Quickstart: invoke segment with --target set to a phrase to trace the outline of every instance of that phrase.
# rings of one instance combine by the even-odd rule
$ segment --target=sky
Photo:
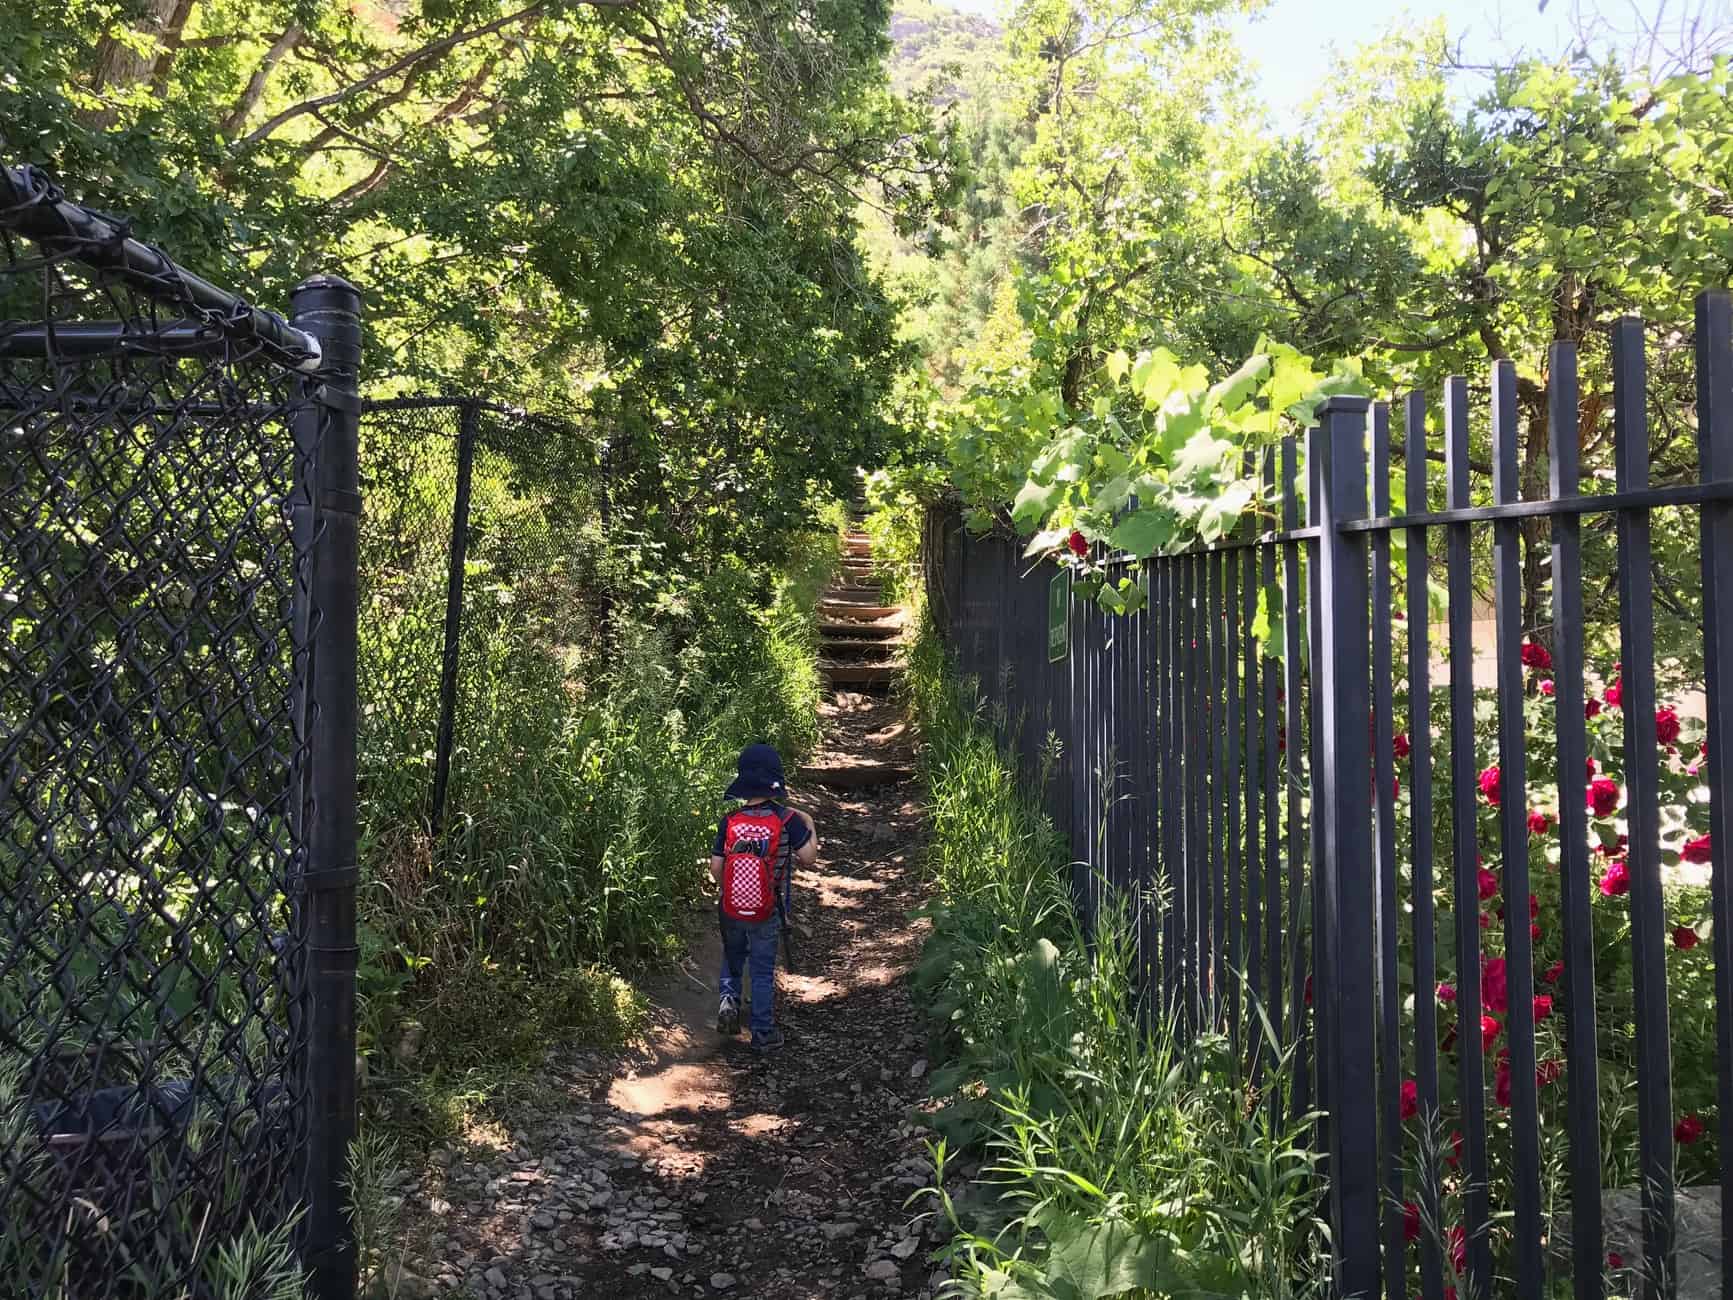
[[[1290,119],[1319,86],[1332,46],[1347,51],[1397,22],[1444,17],[1452,40],[1461,39],[1461,58],[1468,63],[1492,62],[1518,51],[1555,55],[1568,47],[1578,9],[1587,11],[1591,25],[1623,43],[1644,26],[1671,25],[1686,11],[1727,19],[1733,8],[1732,0],[1323,0],[1273,0],[1257,18],[1238,20],[1235,25],[1242,47],[1258,66],[1261,91],[1278,119]],[[1000,17],[1011,8],[1010,0],[947,0],[959,9]]]

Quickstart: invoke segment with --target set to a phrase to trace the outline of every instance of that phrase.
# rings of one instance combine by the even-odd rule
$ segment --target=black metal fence
[[[1733,738],[1733,320],[1727,294],[1704,294],[1696,312],[1695,480],[1652,484],[1643,326],[1623,319],[1595,359],[1610,369],[1615,473],[1583,480],[1576,348],[1555,344],[1548,365],[1550,495],[1519,500],[1517,374],[1508,362],[1492,367],[1488,415],[1491,505],[1471,505],[1470,404],[1462,378],[1445,385],[1440,435],[1421,393],[1400,403],[1397,446],[1387,404],[1333,398],[1301,448],[1291,438],[1263,456],[1267,530],[1146,563],[1147,609],[1122,618],[1061,592],[1066,654],[1050,663],[1044,636],[1054,567],[1029,568],[1010,537],[966,535],[953,515],[935,511],[927,539],[929,600],[965,671],[978,677],[1027,773],[1050,745],[1063,756],[1045,797],[1077,854],[1076,894],[1087,912],[1107,887],[1134,895],[1147,995],[1191,1031],[1216,1026],[1259,1056],[1254,999],[1293,1054],[1290,1105],[1319,1111],[1336,1292],[1345,1296],[1541,1295],[1677,1294],[1680,1251],[1720,1263],[1719,1294],[1733,1295],[1733,885],[1719,847],[1733,842],[1733,780],[1719,757]],[[1720,1189],[1717,1241],[1677,1239],[1683,1182]],[[1538,519],[1550,528],[1550,550],[1533,550],[1546,594],[1540,619],[1524,624],[1522,530]],[[1668,915],[1697,899],[1679,873],[1709,859],[1702,917]],[[1407,480],[1405,514],[1393,506],[1392,460]],[[1477,656],[1476,606],[1491,616]]]
[[[580,644],[601,625],[601,582],[581,564],[600,547],[583,545],[585,530],[605,527],[606,505],[593,442],[567,421],[470,397],[415,397],[365,402],[361,422],[362,461],[371,504],[361,531],[361,683],[364,796],[398,827],[418,826],[438,834],[451,805],[462,808],[467,791],[465,759],[479,746],[511,748],[513,718],[523,684],[493,661],[530,643]],[[497,771],[498,763],[480,762],[478,772]]]
[[[215,1296],[236,1248],[292,1244],[324,1300],[352,1295],[355,1271],[341,1186],[354,1117],[356,440],[359,296],[342,280],[317,278],[294,291],[292,325],[193,276],[110,220],[69,203],[40,172],[0,168],[0,1287],[8,1297]]]

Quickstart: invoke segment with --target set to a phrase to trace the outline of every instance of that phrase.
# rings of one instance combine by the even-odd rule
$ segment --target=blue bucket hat
[[[755,744],[742,749],[737,762],[737,776],[725,793],[725,798],[732,799],[775,798],[785,793],[784,772],[781,758],[776,749],[768,744]]]

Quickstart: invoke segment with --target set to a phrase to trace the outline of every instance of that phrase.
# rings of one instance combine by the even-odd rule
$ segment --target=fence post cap
[[[291,299],[300,299],[303,295],[316,294],[330,294],[334,296],[348,296],[359,302],[361,295],[360,290],[351,282],[339,275],[328,273],[320,273],[298,283],[291,291]]]
[[[1349,394],[1336,394],[1328,397],[1318,409],[1318,415],[1323,416],[1335,414],[1363,414],[1371,408],[1371,398]]]

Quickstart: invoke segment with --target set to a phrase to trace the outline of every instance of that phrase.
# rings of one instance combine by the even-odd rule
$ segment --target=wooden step
[[[888,664],[866,664],[821,662],[820,668],[830,685],[843,684],[862,686],[888,686],[900,679],[904,670],[902,663]]]
[[[801,782],[837,788],[854,789],[896,784],[911,780],[915,774],[912,763],[874,761],[858,762],[836,761],[828,763],[806,765],[799,769],[798,777]]]
[[[864,587],[832,587],[825,590],[821,595],[821,604],[888,607],[882,605],[883,595],[878,589]]]
[[[898,661],[899,653],[907,643],[902,640],[826,639],[821,644],[820,655],[828,661],[855,663],[877,663]]]
[[[820,606],[821,617],[826,620],[879,621],[901,613],[901,606],[872,605],[850,601],[825,599]]]
[[[875,638],[883,640],[893,640],[902,645],[903,622],[900,618],[880,622],[856,621],[825,621],[820,623],[819,630],[822,639]]]

